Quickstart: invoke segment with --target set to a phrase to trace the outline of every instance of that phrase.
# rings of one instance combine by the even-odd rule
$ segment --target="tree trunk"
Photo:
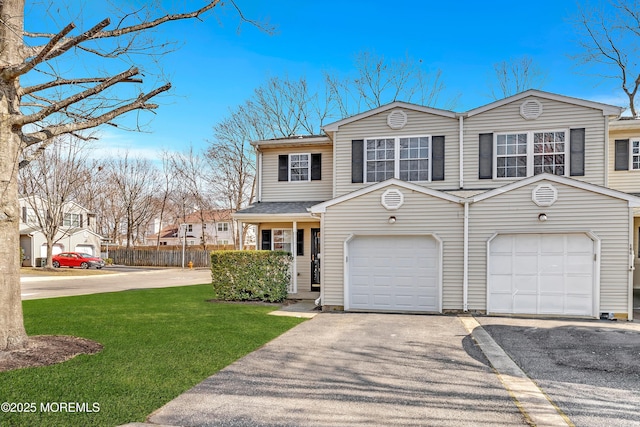
[[[28,339],[24,328],[21,298],[20,275],[20,261],[19,228],[20,212],[18,198],[18,161],[21,151],[21,131],[13,126],[12,120],[19,112],[18,79],[0,79],[0,154],[0,216],[0,351],[23,347]],[[0,66],[22,63],[20,51],[22,44],[22,36],[24,12],[24,0],[4,0],[0,4]]]

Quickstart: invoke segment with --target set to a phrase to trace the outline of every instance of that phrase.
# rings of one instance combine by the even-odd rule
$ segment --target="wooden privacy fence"
[[[147,250],[133,249],[110,249],[108,257],[112,259],[114,264],[133,266],[181,267],[183,258],[182,250],[159,250],[151,249]],[[210,267],[210,250],[186,250],[184,254],[184,267],[188,266],[189,261],[193,261],[193,267]],[[106,253],[103,252],[102,256],[106,257]]]

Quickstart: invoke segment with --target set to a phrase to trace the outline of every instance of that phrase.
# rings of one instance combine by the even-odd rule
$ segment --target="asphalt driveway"
[[[640,427],[640,323],[600,321],[577,321],[526,319],[487,317],[478,317],[477,320],[496,342],[569,418],[577,426],[629,426]]]
[[[528,424],[458,318],[453,316],[325,313],[305,322],[211,377],[155,412],[149,419],[150,423],[181,426],[300,426],[355,425],[416,426],[420,425],[457,426],[520,426]]]

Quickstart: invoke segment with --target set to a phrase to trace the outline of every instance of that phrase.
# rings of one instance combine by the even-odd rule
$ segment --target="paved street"
[[[136,289],[169,287],[209,283],[211,282],[211,273],[209,269],[196,269],[164,268],[148,269],[123,267],[107,267],[107,269],[117,273],[93,276],[61,276],[57,277],[43,276],[30,276],[21,278],[22,294],[23,300],[80,295]]]

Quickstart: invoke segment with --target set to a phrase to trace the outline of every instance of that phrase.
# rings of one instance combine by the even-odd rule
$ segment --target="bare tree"
[[[29,214],[26,219],[30,218],[36,221],[32,226],[43,233],[46,239],[47,247],[46,258],[47,268],[52,268],[52,249],[57,242],[81,228],[84,220],[81,215],[72,212],[72,204],[78,197],[80,188],[77,182],[82,176],[86,176],[87,168],[86,157],[87,153],[83,143],[75,138],[69,135],[57,139],[65,139],[64,143],[59,141],[48,150],[44,152],[28,165],[20,170],[20,182],[21,190],[27,202]]]
[[[395,101],[413,102],[428,106],[436,106],[440,101],[440,96],[445,87],[441,79],[441,70],[430,72],[426,71],[422,60],[415,60],[408,56],[400,60],[386,60],[383,56],[379,56],[372,52],[365,51],[359,53],[355,56],[354,63],[357,74],[355,77],[343,78],[325,72],[325,81],[333,103],[335,103],[341,117],[345,117]],[[445,108],[452,108],[456,100],[451,100]]]
[[[255,116],[245,109],[239,108],[226,119],[214,127],[214,138],[209,141],[206,157],[213,172],[212,181],[214,193],[219,197],[224,207],[234,212],[246,207],[253,202],[255,189],[255,153],[249,142],[258,139],[264,139],[267,133],[253,120]],[[244,242],[247,229],[242,230],[234,229],[234,241],[237,248],[241,238]]]
[[[529,89],[541,89],[546,79],[546,73],[537,66],[532,58],[526,55],[521,57],[499,62],[494,64],[495,80],[496,85],[491,84],[491,95],[495,100],[505,98]]]
[[[91,27],[75,32],[76,27],[72,22],[56,33],[24,31],[25,0],[2,0],[0,4],[0,150],[1,154],[0,167],[0,257],[3,261],[0,265],[0,351],[23,347],[27,340],[23,324],[20,292],[18,247],[19,241],[18,167],[28,164],[60,135],[79,135],[80,131],[113,122],[119,116],[135,110],[152,110],[158,106],[150,101],[171,88],[169,82],[154,88],[143,88],[140,70],[133,65],[115,72],[101,72],[94,66],[87,76],[77,76],[59,69],[57,60],[64,57],[67,61],[71,55],[92,56],[107,61],[115,58],[117,68],[130,61],[133,53],[163,53],[162,44],[152,43],[142,37],[154,28],[171,21],[198,18],[219,4],[220,0],[207,1],[201,8],[187,13],[152,15],[153,10],[146,7],[136,10],[131,6],[111,29],[111,19],[105,19]],[[115,68],[104,66],[104,70]]]
[[[640,0],[611,0],[608,7],[598,9],[587,6],[580,9],[577,18],[577,24],[581,37],[578,42],[582,50],[582,54],[576,57],[581,63],[593,66],[596,71],[601,77],[618,80],[621,88],[628,99],[628,103],[631,114],[635,118],[640,117],[635,105],[635,100],[640,84],[640,64],[637,59],[640,47]]]
[[[191,200],[195,205],[195,210],[202,226],[201,231],[200,242],[205,250],[207,241],[204,225],[207,221],[209,217],[208,213],[216,208],[216,195],[213,191],[214,172],[210,168],[204,157],[194,152],[193,147],[189,147],[185,152],[172,154],[169,159],[172,168],[182,190],[189,195]],[[186,210],[184,213],[186,218]]]
[[[125,243],[127,248],[134,246],[142,240],[140,236],[141,230],[145,230],[150,221],[155,217],[154,199],[158,186],[158,170],[148,159],[130,158],[127,152],[123,156],[112,159],[106,163],[107,173],[107,180],[112,184],[115,191],[113,195],[116,204],[124,215],[123,221],[125,233]],[[114,233],[117,240],[120,229],[115,229]]]

